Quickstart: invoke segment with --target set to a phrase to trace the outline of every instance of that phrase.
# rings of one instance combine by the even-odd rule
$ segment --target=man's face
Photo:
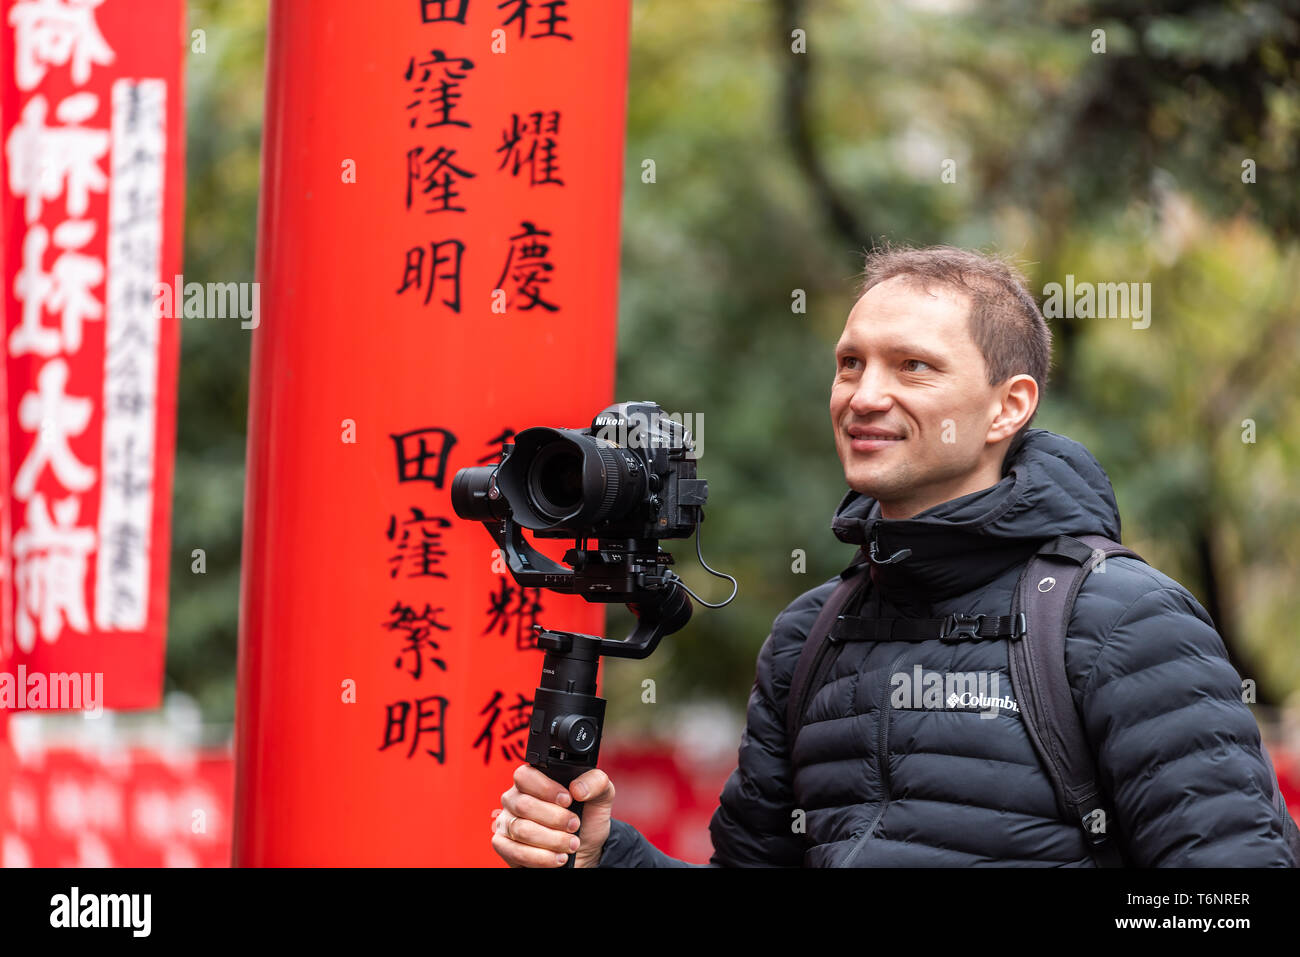
[[[896,277],[874,286],[855,303],[836,349],[837,368],[831,391],[830,410],[838,453],[850,488],[880,501],[884,518],[906,518],[939,503],[994,485],[999,480],[1004,446],[1000,442],[1015,432],[989,428],[1002,410],[1001,389],[988,384],[986,362],[968,331],[969,296],[936,283],[928,291],[909,277]]]

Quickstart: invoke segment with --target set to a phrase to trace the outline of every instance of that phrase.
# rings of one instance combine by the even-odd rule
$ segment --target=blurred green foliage
[[[206,720],[218,724],[233,721],[250,334],[236,322],[194,320],[182,324],[166,691],[182,690],[197,698]],[[186,65],[186,198],[183,272],[192,281],[244,282],[253,280],[263,104],[266,3],[261,0],[191,0],[188,13],[190,30],[203,30],[205,53],[190,52]],[[203,549],[204,574],[196,574],[194,549]]]
[[[1300,326],[1300,194],[1296,154],[1300,122],[1300,3],[1178,2],[729,0],[700,4],[634,0],[624,192],[617,398],[653,398],[669,410],[705,415],[701,472],[711,485],[703,542],[706,561],[740,579],[739,599],[723,610],[701,610],[647,662],[609,662],[605,670],[613,720],[649,728],[677,705],[711,697],[743,710],[759,645],[783,606],[841,569],[853,552],[829,533],[830,517],[845,488],[827,415],[833,346],[849,311],[864,246],[881,239],[918,244],[945,242],[1000,252],[1019,260],[1037,291],[1050,281],[1152,282],[1152,325],[1137,331],[1125,320],[1057,320],[1054,371],[1037,424],[1082,440],[1106,467],[1119,495],[1126,543],[1189,587],[1216,618],[1242,675],[1256,679],[1263,702],[1300,689],[1299,504],[1293,490],[1300,457],[1296,350]],[[168,681],[197,696],[211,721],[232,715],[249,334],[235,324],[188,322],[184,328]],[[265,2],[190,0],[191,27],[207,29],[207,53],[190,55],[185,272],[201,279],[252,279],[263,75]],[[699,569],[691,543],[677,542],[678,570],[707,600],[721,600],[730,587]],[[640,704],[643,678],[656,678],[656,708]],[[632,620],[621,609],[609,615],[609,633],[623,634]],[[207,550],[207,575],[191,574],[191,549]],[[956,182],[941,182],[941,163],[955,160]],[[641,181],[643,160],[655,160],[656,182]],[[807,295],[807,313],[791,311],[796,289]],[[802,30],[807,53],[792,53],[793,31]],[[806,572],[792,572],[795,549],[806,552]],[[1255,183],[1243,182],[1243,160],[1253,160]]]

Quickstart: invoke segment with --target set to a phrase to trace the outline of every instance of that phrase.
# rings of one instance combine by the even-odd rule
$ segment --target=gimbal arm
[[[562,593],[579,594],[589,601],[610,603],[624,602],[639,620],[632,632],[622,641],[587,635],[583,637],[599,642],[599,654],[611,657],[642,659],[649,656],[662,638],[684,628],[694,608],[674,572],[656,565],[650,572],[631,561],[616,561],[605,566],[612,572],[594,583],[588,578],[575,580],[575,570],[538,552],[523,536],[519,525],[507,517],[499,521],[484,523],[500,546],[512,575],[520,586],[544,588]],[[578,554],[599,556],[600,552],[584,552]],[[617,558],[631,557],[619,552]]]

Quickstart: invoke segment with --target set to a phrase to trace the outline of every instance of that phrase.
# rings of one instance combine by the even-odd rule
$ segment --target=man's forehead
[[[851,334],[855,326],[890,326],[918,333],[947,331],[955,323],[965,323],[970,313],[971,301],[969,296],[960,290],[932,282],[928,289],[913,281],[902,282],[910,277],[895,277],[873,287],[861,296],[851,309],[846,321],[845,335]]]
[[[911,282],[897,283],[891,278],[892,288],[884,289],[885,281],[862,295],[851,311],[836,347],[837,352],[847,349],[867,348],[898,351],[910,349],[922,350],[934,355],[957,356],[978,351],[969,326],[970,298],[960,290],[933,282],[928,289]],[[882,289],[881,296],[872,295]]]

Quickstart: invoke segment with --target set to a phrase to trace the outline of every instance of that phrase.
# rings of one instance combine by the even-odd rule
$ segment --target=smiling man
[[[1033,303],[1006,268],[955,249],[943,254],[904,251],[874,258],[860,299],[850,314],[836,350],[837,368],[829,403],[837,448],[848,486],[881,502],[885,518],[907,518],[937,504],[996,484],[1010,439],[1032,419],[1037,407],[1041,383],[1047,383],[1051,335]]]
[[[887,250],[869,255],[863,284],[836,348],[829,414],[848,489],[831,525],[839,540],[856,544],[869,570],[846,607],[873,628],[870,639],[845,637],[826,660],[791,709],[792,684],[806,645],[816,651],[826,636],[809,632],[846,572],[803,594],[778,616],[761,650],[738,758],[711,823],[714,866],[1092,866],[1105,862],[1084,823],[1063,813],[1014,696],[1008,647],[1013,634],[905,634],[906,626],[965,615],[1008,621],[1019,575],[1040,547],[1063,536],[1097,535],[1119,541],[1120,521],[1113,491],[1098,461],[1077,441],[1030,426],[1049,376],[1051,336],[1020,275],[997,259],[949,247]],[[1255,719],[1240,697],[1241,682],[1208,615],[1182,585],[1133,557],[1113,557],[1082,582],[1064,637],[1065,673],[1108,812],[1106,843],[1133,866],[1294,866]],[[663,854],[612,814],[614,787],[602,770],[592,770],[565,790],[526,764],[518,768],[493,822],[493,847],[515,866],[556,866],[575,850],[577,866],[688,867]],[[964,693],[930,697],[908,683],[926,674],[961,683]],[[569,804],[586,800],[580,840]]]

